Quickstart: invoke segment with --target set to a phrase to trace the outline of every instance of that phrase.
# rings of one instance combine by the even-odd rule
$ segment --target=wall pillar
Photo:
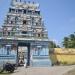
[[[27,66],[30,66],[30,45],[28,45],[28,49],[27,60]]]

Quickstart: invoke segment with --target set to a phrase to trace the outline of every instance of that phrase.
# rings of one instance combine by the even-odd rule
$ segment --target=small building
[[[16,56],[16,63],[19,64],[25,64],[26,62],[27,66],[30,66],[42,65],[46,66],[45,65],[48,66],[50,65],[49,55],[48,42],[49,42],[48,37],[48,32],[44,25],[44,22],[43,22],[39,7],[39,4],[37,3],[31,2],[33,3],[29,2],[24,1],[24,2],[20,0],[21,1],[16,0],[12,0],[11,4],[9,8],[9,10],[6,16],[5,17],[4,24],[2,26],[2,31],[0,33],[0,49],[1,53],[0,55],[4,54],[10,56],[8,55]],[[5,52],[2,52],[3,51]],[[40,63],[41,62],[43,63]]]

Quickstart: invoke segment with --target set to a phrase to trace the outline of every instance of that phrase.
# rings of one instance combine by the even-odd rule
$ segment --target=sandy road
[[[12,74],[10,75],[62,75],[68,71],[74,68],[75,68],[75,65],[71,65],[73,66],[61,66],[47,67],[33,67],[27,68],[23,67],[17,69],[19,70],[17,70]]]

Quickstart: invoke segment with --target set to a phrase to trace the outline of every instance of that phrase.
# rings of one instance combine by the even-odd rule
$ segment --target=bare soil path
[[[32,67],[28,68],[22,67],[18,68],[13,74],[10,75],[62,75],[67,72],[75,68],[75,65],[71,65],[73,66],[60,66],[46,67]]]

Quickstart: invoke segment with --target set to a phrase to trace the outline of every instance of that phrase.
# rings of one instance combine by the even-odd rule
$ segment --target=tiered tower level
[[[3,27],[3,37],[10,37],[25,38],[29,38],[33,39],[31,38],[36,39],[36,38],[39,39],[48,39],[48,36],[47,31],[44,25],[44,22],[43,22],[39,7],[39,4],[32,2],[34,3],[23,1],[25,2],[21,2],[14,0],[12,0],[11,6],[10,6],[8,14],[6,15]]]
[[[26,62],[27,66],[31,65],[32,66],[48,66],[50,65],[49,54],[48,41],[49,43],[48,37],[48,33],[44,25],[44,23],[40,12],[39,5],[39,4],[32,2],[34,3],[24,1],[12,0],[11,5],[9,8],[9,10],[6,16],[5,17],[4,24],[2,25],[2,29],[0,29],[0,61],[5,62],[3,61],[7,62],[6,61],[8,62],[8,59],[7,61],[8,58],[9,59],[11,63],[15,61],[13,60],[16,60],[16,63],[19,64],[25,64]],[[7,58],[7,60],[6,58],[7,55]],[[13,55],[13,59],[12,57]]]

